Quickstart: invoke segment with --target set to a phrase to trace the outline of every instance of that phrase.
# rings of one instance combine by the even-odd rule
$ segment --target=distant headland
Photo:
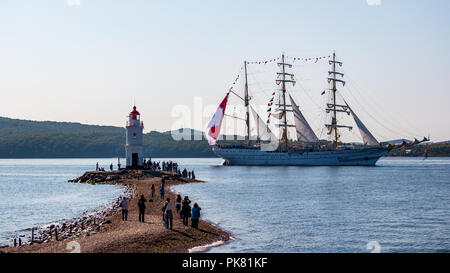
[[[15,119],[0,117],[0,158],[101,158],[124,157],[125,127],[91,125],[69,122],[35,121]],[[166,132],[152,131],[143,135],[144,149],[144,156],[155,158],[170,158],[215,157],[204,137],[199,140],[174,140],[170,131]],[[430,144],[428,156],[433,157],[450,157],[450,141],[443,142]],[[404,148],[390,152],[389,156],[416,156],[420,157],[424,155],[425,145],[420,145],[410,148]],[[200,131],[186,129],[193,136],[192,139],[198,139],[198,135],[203,135]]]

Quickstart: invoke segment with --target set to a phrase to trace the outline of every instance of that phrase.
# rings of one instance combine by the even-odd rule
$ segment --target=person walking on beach
[[[122,219],[123,221],[127,221],[128,212],[128,208],[129,202],[126,197],[123,197],[123,200],[121,202],[120,207],[122,207]]]
[[[164,187],[161,186],[160,191],[160,197],[162,202],[164,199],[164,195],[165,191],[164,193]]]
[[[178,215],[181,209],[181,206],[182,198],[180,194],[178,194],[176,200],[176,207],[177,213]]]
[[[166,229],[169,229],[169,227],[172,231],[173,227],[173,211],[172,213],[173,204],[170,200],[170,198],[167,198],[166,201],[165,215],[166,223]]]
[[[166,178],[164,175],[161,180],[161,187],[164,188],[165,184]]]
[[[188,225],[188,219],[191,215],[191,209],[190,205],[191,201],[189,200],[188,196],[185,196],[184,200],[182,201],[182,205],[181,214],[183,217],[183,223],[184,225]]]
[[[141,197],[138,202],[139,212],[139,222],[145,222],[144,218],[145,212],[146,207],[145,202],[147,202],[147,201],[144,196],[145,195],[141,195]]]
[[[163,206],[162,209],[162,216],[163,226],[166,227],[167,227],[167,224],[165,212],[167,205],[168,204],[167,201],[165,201]]]
[[[99,163],[97,161],[96,166],[96,171],[99,171]]]
[[[192,210],[191,223],[192,221],[192,227],[198,229],[198,224],[200,216],[200,212],[201,208],[199,207],[197,203],[194,203]]]
[[[154,184],[152,184],[151,191],[151,197],[154,198],[155,188]]]

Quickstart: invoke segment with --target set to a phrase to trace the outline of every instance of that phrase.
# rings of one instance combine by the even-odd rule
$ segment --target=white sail
[[[354,119],[356,124],[358,127],[365,146],[377,146],[380,144],[379,143],[376,139],[370,132],[367,128],[352,110],[348,105],[347,102],[345,102],[350,112]]]
[[[276,112],[271,114],[271,118],[272,117],[276,119],[281,120],[284,116],[282,111],[278,112]]]
[[[276,137],[272,132],[268,126],[260,117],[256,111],[250,106],[252,113],[256,122],[256,129],[258,138],[263,141],[270,141],[276,138]]]
[[[310,126],[302,114],[299,108],[295,103],[291,95],[289,95],[291,102],[294,115],[297,137],[298,141],[307,142],[319,142],[319,140]]]

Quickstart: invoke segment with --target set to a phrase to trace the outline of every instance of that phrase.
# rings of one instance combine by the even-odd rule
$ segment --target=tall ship
[[[412,146],[430,140],[425,137],[420,141],[416,139],[414,141],[397,144],[380,143],[372,134],[343,98],[341,103],[337,101],[338,86],[345,86],[344,73],[337,71],[337,66],[342,67],[342,62],[336,61],[336,54],[334,53],[328,60],[331,67],[327,78],[330,88],[324,92],[329,92],[329,100],[326,104],[324,110],[330,117],[324,127],[328,135],[328,141],[319,139],[301,111],[299,106],[288,89],[288,85],[296,85],[294,74],[287,70],[292,69],[292,64],[287,63],[284,53],[280,58],[275,59],[280,70],[277,74],[276,83],[279,87],[270,101],[268,105],[276,111],[269,112],[269,117],[276,122],[277,132],[273,132],[269,126],[270,120],[264,121],[254,108],[250,102],[252,98],[249,94],[249,89],[247,77],[247,66],[248,62],[244,62],[244,92],[243,97],[230,89],[221,103],[208,125],[206,135],[214,153],[224,159],[224,165],[289,166],[374,166],[381,157],[387,154],[390,150],[408,146]],[[246,122],[246,135],[245,140],[235,143],[218,142],[224,116],[237,118]],[[340,141],[340,130],[352,130],[354,127],[339,123],[339,115],[347,115],[352,117],[359,131],[363,144],[359,145],[347,145]],[[245,118],[239,118],[226,113],[228,98],[230,94],[237,96],[243,103],[245,107]],[[288,128],[292,128],[296,135],[296,141],[288,138]],[[256,138],[251,135],[251,127],[256,128]],[[278,103],[273,102],[277,92]],[[249,119],[252,114],[253,120]]]

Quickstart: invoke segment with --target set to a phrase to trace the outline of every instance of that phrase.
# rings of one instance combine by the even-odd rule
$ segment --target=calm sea
[[[27,229],[33,227],[79,216],[87,210],[94,210],[112,202],[123,193],[122,187],[110,185],[95,185],[72,183],[66,182],[81,175],[87,170],[95,170],[96,161],[105,166],[117,162],[117,159],[0,159],[0,244],[12,244],[11,237],[17,235],[32,235]]]
[[[209,252],[370,252],[373,247],[382,252],[450,252],[450,158],[417,159],[401,158],[382,158],[376,167],[255,167],[221,166],[221,159],[173,159],[189,170],[194,169],[197,177],[209,183],[193,184],[176,186],[175,190],[187,195],[202,207],[202,216],[232,233],[236,239],[222,246],[211,248]],[[0,242],[11,242],[10,237],[33,226],[76,216],[85,211],[94,209],[113,200],[122,193],[120,186],[73,184],[66,181],[94,168],[97,161],[105,167],[111,163],[116,163],[117,159],[32,159],[28,160],[0,160]]]

